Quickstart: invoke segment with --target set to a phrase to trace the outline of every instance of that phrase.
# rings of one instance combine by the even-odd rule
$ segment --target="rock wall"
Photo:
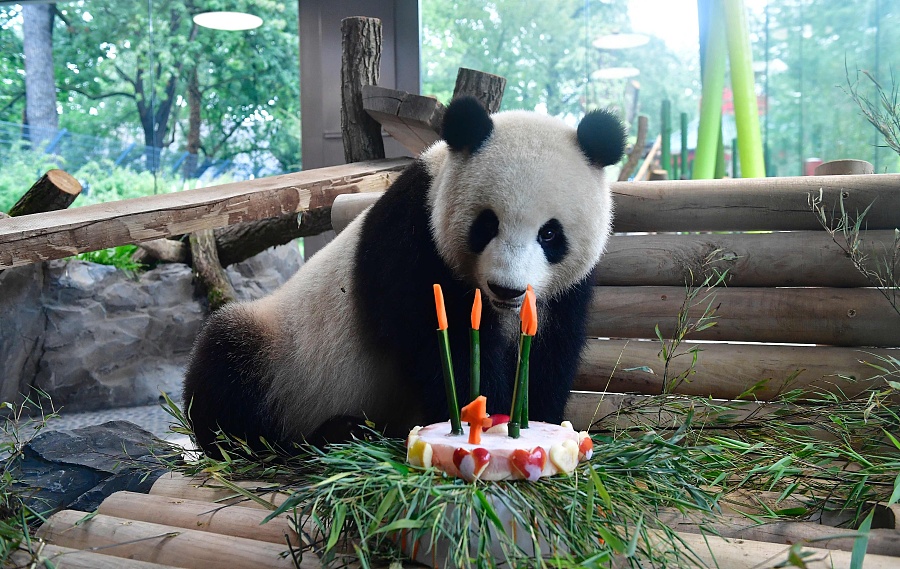
[[[205,316],[204,300],[195,297],[190,267],[180,264],[169,264],[135,275],[108,266],[68,259],[0,271],[0,395],[3,401],[13,401],[32,386],[49,393],[55,406],[71,412],[147,404],[157,401],[162,390],[177,398],[191,345]],[[294,243],[270,249],[227,270],[240,300],[259,298],[276,288],[297,270],[303,262]]]

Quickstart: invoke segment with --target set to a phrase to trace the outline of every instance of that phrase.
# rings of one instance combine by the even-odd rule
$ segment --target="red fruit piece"
[[[514,451],[510,458],[511,470],[522,478],[531,481],[535,481],[539,479],[547,460],[547,452],[541,447],[535,447],[531,452],[520,449]]]
[[[510,420],[510,416],[503,414],[494,414],[489,417],[491,424],[489,428],[501,424],[508,423]]]
[[[453,454],[453,461],[463,478],[469,481],[478,479],[487,467],[491,459],[491,455],[486,449],[479,447],[470,452],[462,448],[457,448]]]
[[[579,444],[579,460],[588,460],[592,458],[593,452],[593,444],[592,440],[590,436],[585,436],[587,437],[582,438]]]

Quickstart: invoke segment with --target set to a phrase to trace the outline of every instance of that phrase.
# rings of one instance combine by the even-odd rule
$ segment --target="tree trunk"
[[[57,169],[51,169],[38,180],[31,187],[13,206],[8,213],[12,217],[36,213],[66,209],[76,199],[82,190],[81,184],[73,177],[64,171]]]
[[[503,77],[467,68],[459,68],[453,98],[467,95],[478,99],[489,113],[496,113],[500,108],[507,80]]]
[[[341,74],[342,88],[341,123],[346,163],[385,158],[380,124],[366,113],[363,106],[362,87],[368,85],[377,85],[379,74],[382,45],[382,31],[381,22],[378,18],[350,17],[342,20],[342,61]]]
[[[189,76],[187,90],[187,99],[189,111],[186,150],[188,154],[183,167],[183,176],[188,179],[194,178],[197,174],[198,158],[200,148],[201,106],[201,94],[199,86],[199,82],[196,65],[189,72]]]
[[[56,135],[58,124],[57,103],[52,50],[52,31],[54,16],[54,4],[34,4],[25,4],[22,9],[23,17],[23,49],[25,58],[26,114],[32,144],[36,146],[51,141]]]
[[[197,286],[205,293],[209,303],[210,312],[214,311],[226,304],[235,300],[236,294],[220,262],[216,248],[216,242],[212,229],[202,229],[191,234],[190,239],[192,262]]]

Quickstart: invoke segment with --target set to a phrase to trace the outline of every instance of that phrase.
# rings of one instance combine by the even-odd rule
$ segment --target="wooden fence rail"
[[[403,167],[410,163],[407,158],[380,161],[362,162],[167,194],[139,198],[0,220],[0,269],[46,260],[61,258],[88,251],[221,227],[319,208],[330,207],[338,194],[384,191]]]
[[[0,269],[125,244],[149,240],[330,206],[337,195],[383,191],[409,159],[362,162],[219,186],[0,220]],[[616,232],[822,230],[808,204],[809,196],[822,190],[824,203],[837,208],[843,194],[846,210],[854,214],[876,203],[867,216],[866,229],[894,230],[900,203],[900,174],[872,175],[660,182],[624,182],[612,184],[616,199]]]

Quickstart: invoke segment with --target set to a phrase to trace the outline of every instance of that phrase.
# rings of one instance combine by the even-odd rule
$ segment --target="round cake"
[[[443,422],[412,429],[407,440],[407,461],[414,466],[435,467],[449,475],[469,480],[525,480],[534,481],[540,478],[560,473],[571,474],[580,460],[591,459],[593,447],[592,441],[586,431],[576,432],[570,422],[564,421],[561,426],[532,420],[527,429],[522,429],[518,438],[509,437],[506,423],[499,424],[484,431],[478,444],[469,444],[468,426],[464,426],[465,434],[452,435],[450,422]]]

